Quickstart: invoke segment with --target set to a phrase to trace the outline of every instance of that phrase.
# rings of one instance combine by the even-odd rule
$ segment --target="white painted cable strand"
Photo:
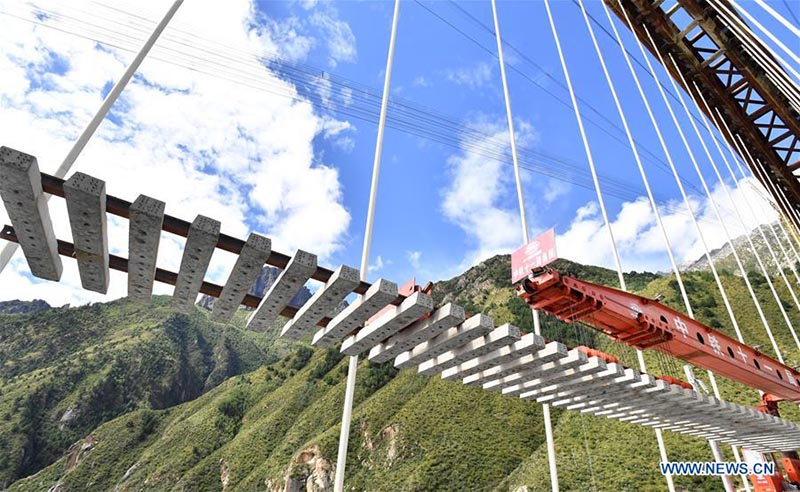
[[[684,188],[668,147],[654,118],[653,122],[658,138],[677,184],[679,190],[688,210],[694,227],[700,240],[705,255],[732,324],[739,341],[743,342],[742,334],[726,292],[710,254],[710,251],[687,194]],[[659,92],[686,151],[696,171],[700,170],[698,162],[680,124],[669,100],[658,78],[653,65],[649,58],[644,56],[647,68],[655,81]],[[651,44],[662,66],[667,66],[647,27],[643,26]],[[672,78],[668,77],[676,91],[678,89]]]
[[[603,217],[609,234],[618,274],[621,290],[627,290],[622,268],[621,262],[613,232],[608,216],[597,176],[594,160],[582,120],[579,106],[577,102],[566,62],[548,0],[545,1],[549,20],[556,44],[557,49],[569,92],[590,169],[594,180],[595,188]],[[578,0],[583,16],[605,75],[609,87],[613,97],[630,145],[638,160],[638,154],[628,124],[607,69],[604,58],[598,44],[582,0]],[[655,430],[657,444],[661,460],[665,462],[669,459],[662,433],[660,429]],[[644,373],[647,369],[642,351],[637,349],[636,353],[640,368]],[[664,475],[670,492],[675,490],[674,481],[670,475]],[[645,185],[649,193],[649,187],[645,181]]]
[[[651,122],[656,132],[663,151],[669,160],[674,174],[676,174],[669,151],[661,133],[660,128],[634,68],[617,29],[607,7],[603,3],[603,8],[612,27],[617,43],[621,50],[632,77],[646,109]],[[648,192],[656,220],[663,237],[669,258],[681,292],[687,313],[693,319],[694,315],[678,266],[673,254],[669,238],[651,192]],[[650,190],[649,181],[637,151],[635,155],[637,165],[647,190]],[[715,460],[721,462],[722,458],[717,443],[709,439],[709,445]],[[629,30],[633,33],[633,27],[629,17],[623,5],[619,1],[619,6]],[[727,477],[721,477],[725,491],[733,492],[733,485],[731,479]],[[712,372],[708,371],[709,379],[716,396],[719,397],[719,393],[715,378]],[[648,62],[647,55],[642,44],[636,42],[642,54]],[[610,74],[606,71],[607,82],[612,85]],[[689,204],[689,211],[693,218],[693,213]],[[682,190],[682,185],[678,178],[679,186]],[[636,146],[631,141],[633,149]],[[654,73],[652,66],[650,71]]]
[[[779,13],[773,9],[763,0],[755,0],[756,3],[771,15],[771,16],[788,29],[796,36],[800,39],[800,28],[794,25]]]
[[[383,90],[373,166],[369,201],[362,252],[360,274],[362,280],[366,280],[368,270],[370,249],[374,218],[375,204],[377,197],[380,166],[385,125],[396,36],[399,13],[400,0],[395,0]],[[358,355],[350,357],[348,367],[342,422],[340,432],[334,481],[334,492],[343,492],[347,453],[354,395],[358,363]]]
[[[524,245],[530,241],[523,193],[517,153],[511,105],[505,68],[500,28],[495,0],[491,0],[492,9],[502,83],[509,134],[510,146],[512,156],[521,223]],[[549,473],[552,492],[558,492],[559,488],[557,465],[550,407],[548,404],[543,404],[542,408],[545,431]],[[538,310],[531,309],[534,322],[534,333],[541,336],[541,328]]]
[[[761,271],[774,297],[785,322],[790,331],[794,331],[791,321],[773,284],[768,271],[757,250],[749,234],[744,234],[752,251],[756,252],[755,257]],[[733,178],[735,183],[737,181],[729,163],[716,139],[712,139],[717,147],[729,172]],[[717,115],[716,122],[718,128],[724,128],[726,132],[730,135],[731,141],[736,143],[727,125],[720,115]],[[711,163],[717,177],[723,187],[727,191],[727,186],[714,161],[712,159]],[[713,114],[705,98],[699,90],[699,88],[695,87],[698,94],[705,107],[709,110],[709,114]],[[775,351],[780,363],[785,363],[780,351]],[[738,214],[738,207],[734,201],[734,208]],[[773,337],[771,340],[774,346],[777,345]],[[794,341],[798,343],[796,336]],[[734,154],[732,148],[730,153]],[[742,194],[746,197],[746,192]],[[731,195],[728,193],[729,200]]]
[[[715,214],[723,229],[727,243],[731,249],[737,266],[755,306],[760,319],[776,353],[782,358],[780,351],[772,333],[771,329],[760,302],[750,282],[745,268],[726,223],[722,216],[718,205],[696,160],[693,163],[702,186],[711,204]],[[680,102],[690,121],[694,131],[708,160],[713,164],[714,160],[699,129],[693,119],[689,117],[690,112],[681,91],[676,86],[674,81],[670,78],[676,90]],[[748,234],[748,229],[724,182],[720,184],[722,185],[728,199],[733,204],[738,219],[744,231]],[[707,130],[711,135],[717,146],[720,146],[713,137],[713,133],[707,120],[703,118],[702,120]],[[688,87],[682,73],[678,71],[684,86]],[[745,343],[739,332],[736,332],[740,342]]]
[[[796,53],[791,50],[767,28],[765,27],[740,4],[735,0],[728,0],[745,18],[755,26],[763,33],[777,46],[796,62],[795,63],[800,64],[800,58]],[[771,54],[783,63],[784,67],[789,69],[797,76],[796,70],[785,60],[773,51]]]

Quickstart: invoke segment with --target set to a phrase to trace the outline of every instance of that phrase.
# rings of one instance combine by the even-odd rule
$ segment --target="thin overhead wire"
[[[100,106],[73,144],[68,153],[53,175],[63,179],[71,168],[99,126],[105,119],[110,110],[135,74],[182,4],[184,0],[175,0],[146,38],[144,42],[137,51],[133,59],[105,97]],[[0,273],[5,269],[19,246],[15,243],[7,243],[0,252]],[[47,195],[46,200],[50,199],[52,195]]]
[[[164,37],[159,50],[150,55],[152,59],[300,102],[306,101],[323,110],[377,124],[380,98],[373,90],[327,72],[282,60],[227,47],[231,53],[221,53],[206,45],[217,45],[182,29],[172,29]],[[455,118],[405,100],[392,97],[386,127],[502,162],[507,162],[507,148],[496,136],[457,122]],[[18,19],[129,52],[129,44],[138,41],[136,23],[147,25],[147,18],[127,13],[135,22],[129,23],[105,16],[93,23],[87,22],[96,13],[79,11],[81,18],[66,15],[56,11],[37,8],[25,15],[18,15],[8,11],[0,12]],[[579,164],[536,150],[518,146],[521,169],[569,183],[588,190],[593,190],[592,179]],[[631,183],[600,175],[606,184],[605,195],[631,202],[641,197],[642,191]],[[685,215],[685,210],[659,194],[658,199],[666,213]],[[264,64],[304,91],[299,92],[293,88],[264,75]],[[347,100],[349,104],[331,104],[335,100],[340,101]],[[173,31],[187,37],[177,39]],[[330,88],[329,97],[322,95]]]
[[[584,116],[585,120],[617,142],[624,146],[628,145],[624,138],[624,133],[617,123],[610,119],[601,111],[589,102],[579,96],[576,96],[581,104],[589,108],[600,120]],[[496,57],[495,53],[486,47],[479,41],[431,8],[427,6],[419,0],[414,0],[419,6],[490,55]],[[514,65],[506,62],[507,67],[554,99],[567,109],[572,110],[571,103],[553,92],[549,88]],[[566,91],[567,89],[563,82],[539,64],[534,61],[507,41],[503,41],[504,46],[511,48],[519,58],[530,65]],[[665,162],[641,142],[637,141],[643,153],[647,154],[650,159],[647,163],[653,163],[663,171],[668,172]],[[451,4],[472,21],[483,28],[486,32],[494,36],[494,30],[456,3],[451,0]],[[686,180],[691,189],[698,190],[690,180]],[[612,134],[610,129],[616,130],[616,134]]]
[[[303,67],[297,68],[294,64],[272,59],[258,59],[274,68],[290,82],[306,89],[302,95],[290,87],[264,76],[263,66],[253,63],[254,57],[239,55],[239,59],[204,48],[197,40],[175,40],[173,36],[164,36],[171,44],[154,53],[152,58],[201,73],[298,101],[308,100],[316,106],[349,117],[377,123],[379,97],[372,92],[340,80],[335,76],[322,71],[312,72]],[[456,123],[455,119],[392,97],[387,123],[388,127],[459,149],[505,162],[507,154],[504,145],[492,135],[463,124]],[[87,25],[85,19],[66,22],[65,17],[57,12],[36,10],[36,13],[47,16],[47,21],[27,18],[8,12],[4,13],[26,21],[127,51],[131,49],[127,46],[138,39],[123,29],[109,28],[110,22]],[[592,190],[591,179],[576,163],[533,149],[519,147],[520,168]],[[609,177],[604,177],[609,183],[608,194],[622,200],[633,201],[639,196],[634,185]],[[349,98],[352,103],[333,106],[330,101],[335,98],[339,101]],[[332,93],[328,100],[321,94],[330,82]],[[202,53],[193,55],[190,49]],[[62,18],[62,24],[53,25]],[[98,31],[103,28],[114,32]]]

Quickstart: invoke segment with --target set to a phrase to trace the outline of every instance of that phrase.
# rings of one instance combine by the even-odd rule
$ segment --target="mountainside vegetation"
[[[156,298],[153,308],[122,300],[77,308],[56,308],[34,313],[0,315],[0,479],[13,491],[119,490],[266,491],[332,490],[347,361],[336,349],[313,349],[305,342],[289,343],[275,338],[281,323],[260,334],[243,330],[244,312],[228,325],[210,322],[207,312],[199,309],[187,316],[170,310],[168,298]],[[348,490],[389,491],[477,490],[542,491],[550,489],[540,405],[455,383],[361,360],[351,429],[346,483]],[[636,491],[665,489],[653,430],[571,412],[553,411],[553,419],[561,490]],[[469,313],[482,312],[494,318],[496,326],[508,322],[532,332],[532,313],[509,286],[509,256],[497,256],[450,280],[437,283],[434,293],[437,303],[452,301],[463,305]],[[734,336],[724,305],[709,272],[686,272],[687,289],[699,320]],[[724,272],[722,276],[746,342],[769,354],[773,351],[741,278]],[[637,365],[633,351],[587,328],[562,323],[543,315],[541,319],[545,337],[574,345],[590,345],[618,355],[627,366]],[[798,352],[763,276],[751,275],[787,364],[798,365]],[[633,272],[625,278],[630,289],[684,310],[674,277]],[[671,459],[711,460],[707,442],[666,432],[665,437]],[[617,286],[616,272],[559,260],[553,267],[587,280]],[[758,402],[757,391],[717,377],[724,398],[753,407]],[[684,378],[680,363],[647,352],[648,372]],[[719,479],[680,476],[675,480],[681,490],[720,490]],[[786,289],[778,289],[794,323],[800,320]],[[797,410],[783,404],[784,417],[800,419]],[[708,380],[704,372],[696,370],[699,379]],[[729,447],[722,450],[732,460]]]

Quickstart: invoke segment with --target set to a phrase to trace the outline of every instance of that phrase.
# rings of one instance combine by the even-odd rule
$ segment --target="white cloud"
[[[357,59],[357,53],[355,37],[347,23],[338,19],[334,8],[329,6],[325,11],[316,11],[310,18],[310,23],[320,31],[322,40],[324,39],[329,51],[329,64],[332,68],[336,66],[341,62],[355,62]]]
[[[207,75],[212,56],[196,72],[160,60],[181,61],[168,48],[184,35],[168,30],[115,106],[111,119],[104,122],[73,168],[106,180],[108,193],[133,201],[139,192],[166,201],[168,213],[191,221],[199,212],[221,221],[223,232],[244,238],[251,228],[272,237],[274,248],[290,253],[299,247],[319,254],[323,261],[340,247],[350,224],[350,214],[344,206],[338,169],[320,160],[312,144],[315,136],[340,137],[352,127],[347,123],[317,116],[310,103],[300,100],[294,87],[276,77],[251,54],[280,46],[263,31],[251,29],[253,6],[248,0],[217,2],[198,0],[183,4],[175,19],[175,27],[214,36],[211,42],[239,49],[241,68],[271,86],[273,92]],[[53,172],[102,100],[102,88],[120,75],[132,56],[130,52],[99,48],[91,41],[18,20],[6,19],[0,32],[0,69],[4,70],[0,93],[3,109],[0,115],[1,144],[36,155],[43,172]],[[106,300],[124,295],[126,281],[115,273],[107,297],[80,291],[73,260],[67,259],[62,284],[43,284],[24,276],[25,262],[19,254],[10,272],[0,276],[0,285],[15,287],[0,289],[0,299],[42,297],[54,303]],[[164,233],[158,266],[177,270],[183,239]],[[127,221],[111,220],[109,231],[110,249],[124,255],[127,250]],[[236,257],[217,250],[207,277],[213,281],[223,282]],[[72,240],[62,199],[50,201],[58,237]],[[162,14],[163,3],[154,1],[119,8]],[[87,3],[45,3],[53,10],[87,9]],[[122,23],[114,27],[142,38],[147,34]],[[137,50],[141,40],[133,39],[121,44]],[[19,9],[15,2],[0,2],[0,8]],[[53,70],[54,60],[64,64],[61,70]],[[295,100],[275,95],[274,91],[293,96]],[[172,287],[158,287],[169,294]],[[2,209],[0,220],[8,222]]]
[[[617,215],[611,217],[612,227],[624,270],[670,271],[671,267],[667,256],[665,243],[648,200],[642,197],[634,201],[624,203]],[[567,231],[557,235],[557,245],[559,256],[583,263],[615,268],[608,232],[595,202],[589,202],[578,210]],[[720,185],[713,188],[712,195],[719,206],[729,232],[734,238],[751,230],[758,224],[768,223],[777,219],[777,215],[763,200],[754,189],[753,185],[760,187],[754,179],[748,178],[740,181],[738,188],[732,190],[732,197],[737,204],[745,222],[744,229],[736,217],[733,205]],[[704,255],[704,248],[683,202],[671,202],[658,207],[678,264],[695,260]],[[721,247],[726,241],[725,231],[719,223],[711,203],[706,196],[691,196],[690,200],[707,245],[710,250]],[[747,211],[747,202],[757,209],[755,215]]]
[[[541,196],[547,204],[551,204],[560,198],[567,195],[572,188],[569,183],[559,180],[551,179],[547,179],[546,185],[544,191]]]
[[[448,80],[458,85],[467,86],[474,89],[482,87],[493,80],[491,65],[485,62],[481,62],[473,66],[447,70],[445,74]]]
[[[385,267],[391,265],[393,262],[390,260],[384,260],[381,255],[378,255],[372,263],[372,264],[368,266],[368,272],[376,273],[380,271]]]
[[[415,269],[420,269],[420,263],[422,252],[420,251],[408,251],[407,254],[408,261],[411,266]]]
[[[411,84],[414,87],[426,88],[432,86],[432,84],[426,77],[422,75],[417,75],[413,80]]]
[[[459,266],[457,272],[493,255],[510,252],[521,244],[521,228],[518,210],[503,203],[513,192],[513,174],[507,162],[485,157],[470,151],[466,146],[459,154],[451,156],[448,160],[449,171],[452,177],[451,186],[443,191],[441,209],[445,218],[462,229],[467,236],[470,248]],[[470,142],[479,147],[490,145],[508,146],[508,133],[504,126],[483,122],[472,125],[482,129],[482,133],[489,135],[482,141]],[[531,138],[524,129],[519,135],[520,143]]]

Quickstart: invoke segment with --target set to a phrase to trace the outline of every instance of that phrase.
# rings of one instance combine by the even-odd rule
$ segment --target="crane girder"
[[[525,278],[517,289],[518,295],[535,309],[543,311],[569,323],[580,322],[600,331],[621,342],[639,349],[653,349],[770,394],[779,400],[800,401],[800,373],[771,357],[654,300],[612,288],[576,279],[552,270]]]

